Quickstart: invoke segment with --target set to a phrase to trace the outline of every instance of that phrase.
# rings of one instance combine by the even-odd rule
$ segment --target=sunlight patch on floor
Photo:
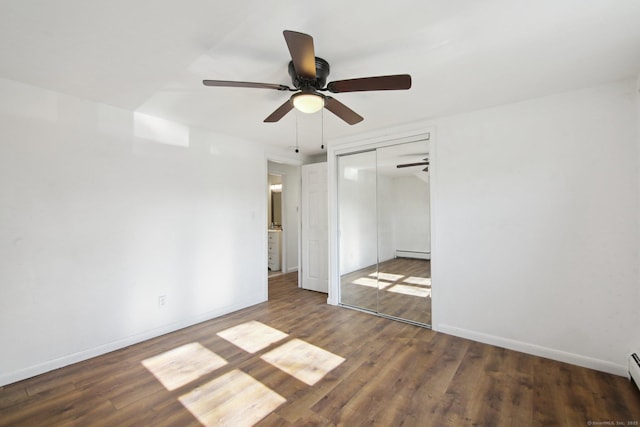
[[[249,375],[235,368],[226,374],[190,391],[179,398],[180,402],[206,427],[215,426],[231,426],[235,427],[252,426],[265,417],[286,401],[286,399]]]
[[[381,290],[383,290],[393,285],[393,282],[388,282],[383,280],[379,280],[378,283],[378,288]]]
[[[168,390],[174,390],[191,382],[206,374],[215,370],[227,364],[226,360],[201,345],[200,343],[194,342],[173,349],[163,353],[144,360],[141,362],[163,385]]]
[[[427,286],[431,286],[431,278],[428,278],[411,276],[403,280],[404,284],[405,283],[416,285]]]
[[[411,296],[422,297],[427,297],[431,295],[431,289],[429,288],[417,286],[412,286],[400,284],[395,284],[387,289],[387,291],[397,293],[403,294]]]
[[[400,279],[404,277],[404,275],[395,274],[382,272],[377,272],[379,273],[373,273],[368,276],[373,277],[377,277],[382,280],[386,280],[392,282],[398,281]]]
[[[218,336],[228,341],[246,351],[252,354],[263,349],[276,342],[288,337],[288,334],[257,321],[250,321],[222,331],[217,333]]]
[[[301,381],[311,386],[315,384],[325,376],[329,372],[341,364],[345,359],[328,351],[308,343],[299,339],[293,339],[261,356],[261,359]]]
[[[357,279],[351,283],[356,284],[363,286],[375,288],[384,289],[393,284],[392,282],[385,281],[381,278],[380,280],[373,279],[366,277],[362,277]]]
[[[352,283],[364,286],[377,288],[378,286],[378,281],[375,279],[370,278],[366,277],[362,277],[353,281]]]

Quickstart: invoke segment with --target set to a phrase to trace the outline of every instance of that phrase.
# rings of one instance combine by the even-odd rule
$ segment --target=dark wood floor
[[[325,305],[326,295],[296,288],[296,272],[271,279],[268,302],[90,360],[0,388],[0,426],[164,426],[215,425],[226,421],[228,425],[293,426],[319,425],[379,426],[586,426],[590,422],[640,422],[640,393],[627,379],[437,333],[430,330],[339,307]],[[230,328],[249,323],[263,328],[258,337]]]

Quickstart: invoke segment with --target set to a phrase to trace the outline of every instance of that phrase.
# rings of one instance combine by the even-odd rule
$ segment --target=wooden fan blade
[[[283,32],[297,75],[305,79],[316,79],[316,69],[313,39],[310,35],[293,31],[286,30]]]
[[[400,75],[395,75],[371,77],[343,80],[331,82],[327,85],[327,90],[333,93],[365,91],[398,90],[405,90],[411,88],[411,76],[407,74]]]
[[[233,87],[252,88],[273,89],[281,91],[287,91],[291,90],[288,86],[277,84],[262,83],[248,82],[232,81],[216,80],[203,80],[203,84],[206,86],[223,87]]]
[[[330,96],[325,97],[325,102],[324,107],[346,122],[351,125],[361,122],[363,118],[345,105]]]
[[[294,108],[293,104],[290,99],[289,99],[279,107],[270,115],[263,121],[266,122],[276,122],[278,121]]]

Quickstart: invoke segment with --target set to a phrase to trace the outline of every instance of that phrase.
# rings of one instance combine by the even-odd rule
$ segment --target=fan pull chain
[[[324,109],[322,109],[321,112],[321,149],[324,149]]]
[[[299,144],[298,125],[298,113],[296,110],[296,116],[295,114],[296,120],[296,144],[295,153],[299,153]]]

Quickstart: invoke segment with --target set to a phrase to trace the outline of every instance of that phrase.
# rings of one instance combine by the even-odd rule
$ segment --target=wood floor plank
[[[29,396],[23,383],[15,383],[1,388],[0,389],[0,411],[4,408],[17,405],[20,402],[27,400]]]
[[[640,392],[625,378],[466,340],[353,310],[326,305],[326,295],[297,288],[296,273],[273,277],[269,281],[269,301],[98,357],[0,388],[0,426],[191,426],[216,425],[220,416],[241,424],[247,420],[259,426],[435,426],[490,425],[494,426],[587,425],[588,421],[640,421]],[[194,342],[227,361],[224,366],[196,371],[201,373],[173,390],[168,390],[142,362]],[[217,335],[221,331],[256,320],[287,335],[282,339],[252,353]],[[296,359],[278,357],[289,365],[282,369],[264,360],[262,356],[291,342],[299,352],[307,343],[344,360],[325,374],[321,365],[325,353],[304,353]],[[310,385],[288,373],[316,369],[321,373],[318,381]],[[182,360],[175,366],[190,370],[189,360]],[[217,402],[218,412],[207,402]],[[228,383],[215,382],[227,377]],[[259,420],[253,411],[261,411]]]

